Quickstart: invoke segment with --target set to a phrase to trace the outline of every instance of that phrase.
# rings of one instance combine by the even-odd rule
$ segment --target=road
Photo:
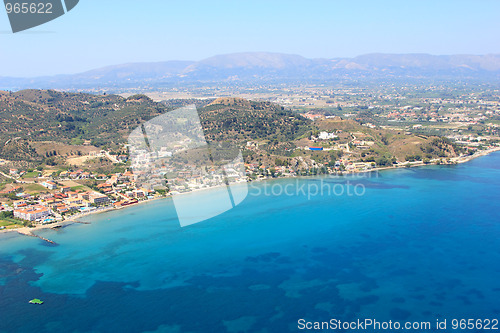
[[[107,151],[106,150],[105,155],[106,157],[114,163],[119,163],[119,161]]]

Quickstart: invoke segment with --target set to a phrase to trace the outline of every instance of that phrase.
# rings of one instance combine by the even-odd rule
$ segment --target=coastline
[[[65,220],[49,224],[41,224],[31,228],[25,227],[0,230],[0,235],[4,233],[15,232],[19,234],[33,237],[37,237],[49,242],[53,241],[40,237],[33,233],[38,230],[53,229],[71,225],[77,223],[84,223],[77,220],[79,219],[88,216],[132,207],[162,199],[167,199],[172,196],[170,194],[164,197],[158,197],[151,199],[143,200],[131,205],[118,207],[105,207],[94,211],[76,214]],[[346,172],[342,173],[345,175],[350,175],[389,170],[394,170],[403,169],[409,167],[418,167],[434,165],[438,165],[436,161],[426,164],[422,162],[410,162],[404,166],[400,166],[396,167],[392,166],[375,168],[367,170]],[[489,155],[494,152],[500,151],[500,146],[471,155],[452,158],[450,160],[453,164],[440,164],[443,165],[449,165],[465,163],[477,158]],[[292,176],[288,177],[283,177],[268,179],[257,180],[257,182],[275,179],[296,178],[304,177],[308,178],[311,176]],[[176,194],[178,195],[194,193],[198,191],[207,190],[207,189],[197,189],[192,191]],[[208,188],[211,189],[214,187]]]
[[[427,164],[420,161],[416,162],[409,162],[403,166],[399,166],[395,167],[394,166],[374,168],[372,169],[355,172],[347,172],[344,174],[353,174],[370,172],[388,170],[394,170],[407,168],[427,166],[436,165],[449,165],[460,164],[465,163],[480,157],[486,156],[494,152],[500,151],[500,146],[493,148],[489,149],[476,154],[466,156],[449,158],[452,163],[439,164],[434,160]]]
[[[140,201],[134,204],[128,206],[118,207],[106,207],[89,212],[75,214],[65,220],[53,223],[47,224],[39,224],[31,228],[26,227],[7,229],[0,230],[0,234],[4,233],[13,232],[17,232],[22,235],[37,236],[32,232],[39,230],[60,228],[61,227],[84,222],[78,221],[78,220],[84,217],[127,208],[130,207],[135,207],[141,204],[148,203],[158,200],[162,199],[166,199],[170,196],[164,197],[159,197],[147,200]]]

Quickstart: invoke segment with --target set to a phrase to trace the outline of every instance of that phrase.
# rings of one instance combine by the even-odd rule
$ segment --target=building
[[[40,219],[41,219],[50,215],[50,210],[45,207],[37,205],[33,205],[35,206],[29,206],[25,208],[21,209],[14,210],[14,217],[19,218],[24,220],[33,221]]]
[[[27,204],[25,200],[16,200],[18,201],[14,201],[13,204],[14,208],[16,209],[24,207],[28,206],[27,205]]]
[[[63,193],[67,193],[71,191],[71,188],[68,186],[65,186],[61,187],[61,192]]]
[[[82,174],[81,172],[80,179],[89,179],[91,176],[92,175],[88,172],[83,172]]]
[[[333,139],[337,138],[338,136],[333,133],[329,133],[325,131],[321,132],[320,132],[318,136],[318,139],[322,140],[326,140]]]
[[[53,190],[57,189],[57,185],[54,182],[50,181],[45,181],[40,184],[48,189]]]
[[[146,192],[143,190],[136,190],[132,191],[133,193],[133,197],[138,198],[142,198],[146,196]]]
[[[21,186],[16,186],[10,189],[6,189],[0,192],[0,194],[7,194],[14,193],[18,192],[22,190]]]
[[[69,198],[64,200],[64,201],[67,205],[74,206],[78,206],[82,204],[83,203],[82,199],[78,198],[74,197],[76,198]]]
[[[105,204],[109,202],[109,198],[105,195],[95,192],[91,192],[89,195],[88,201],[89,201],[94,204],[99,205]]]
[[[91,192],[87,191],[89,192],[86,192],[78,193],[78,198],[82,199],[83,200],[89,200],[89,197]]]

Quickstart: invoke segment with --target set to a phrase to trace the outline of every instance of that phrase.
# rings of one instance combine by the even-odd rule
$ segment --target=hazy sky
[[[81,0],[72,11],[53,21],[25,32],[12,34],[5,10],[0,7],[0,76],[30,76],[79,72],[108,65],[135,62],[175,60],[198,60],[218,54],[254,51],[264,51],[297,54],[310,58],[324,58],[347,57],[376,52],[391,53],[474,54],[500,53],[500,0],[445,1],[433,0],[362,1],[308,0],[298,1],[264,0],[189,1],[149,0]]]

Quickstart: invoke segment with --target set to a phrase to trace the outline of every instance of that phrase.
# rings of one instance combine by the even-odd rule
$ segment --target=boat
[[[42,300],[38,299],[35,298],[35,299],[30,300],[29,303],[31,304],[35,304],[40,305],[44,303]]]

